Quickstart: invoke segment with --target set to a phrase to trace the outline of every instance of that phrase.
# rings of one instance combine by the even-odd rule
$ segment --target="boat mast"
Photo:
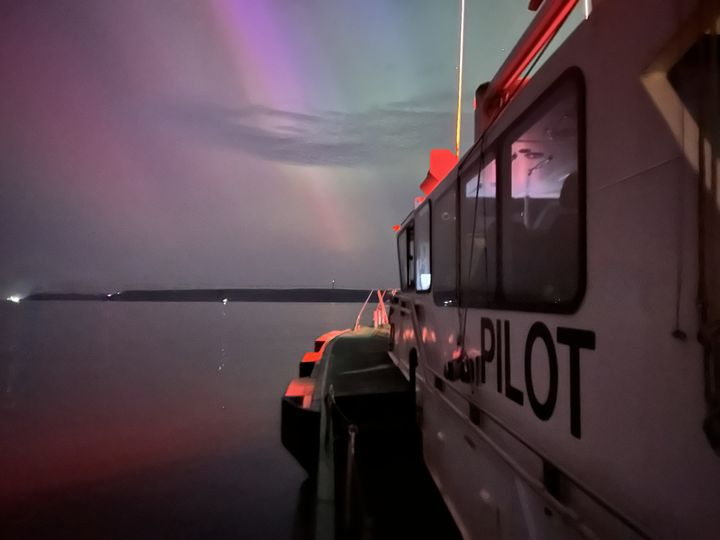
[[[459,158],[460,148],[461,122],[462,98],[462,86],[463,64],[464,38],[464,26],[465,0],[460,0],[460,34],[459,57],[459,61],[457,70],[458,76],[457,91],[458,89],[457,102],[456,131],[455,151],[456,157]]]

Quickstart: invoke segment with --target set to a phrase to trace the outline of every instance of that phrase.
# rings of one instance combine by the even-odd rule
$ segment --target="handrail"
[[[366,307],[372,297],[373,293],[377,292],[378,300],[378,304],[373,313],[373,324],[375,328],[388,324],[389,321],[386,309],[384,303],[384,297],[388,290],[376,289],[371,289],[360,310],[355,321],[354,330],[357,330],[360,326],[360,321]],[[394,289],[389,291],[394,294],[395,290]]]
[[[371,289],[369,293],[360,310],[358,314],[355,323],[354,328],[355,332],[359,328],[360,324],[360,320],[364,311],[364,310],[368,303],[375,289]]]
[[[489,122],[493,120],[507,103],[507,98],[517,86],[524,71],[545,47],[565,21],[579,0],[545,0],[537,14],[491,81],[481,104],[483,114],[485,118],[484,128],[488,127]]]

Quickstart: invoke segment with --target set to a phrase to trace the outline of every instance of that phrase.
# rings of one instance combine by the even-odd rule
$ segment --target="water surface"
[[[305,474],[279,443],[280,397],[288,380],[297,374],[297,363],[319,333],[353,325],[359,304],[203,303],[28,302],[0,305],[0,515],[0,536],[16,538],[72,537],[153,538],[301,538],[305,509],[301,491]]]

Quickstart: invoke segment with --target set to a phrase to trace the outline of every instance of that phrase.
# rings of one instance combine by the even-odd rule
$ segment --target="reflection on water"
[[[351,325],[360,306],[351,304],[29,302],[0,305],[0,441],[0,530],[18,537],[68,536],[137,538],[180,537],[289,538],[298,535],[292,524],[304,518],[297,500],[305,474],[279,444],[279,399],[289,378],[295,376],[302,353],[312,348],[314,338],[329,329]]]

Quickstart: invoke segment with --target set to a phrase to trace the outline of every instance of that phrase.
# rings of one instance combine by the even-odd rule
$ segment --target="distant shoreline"
[[[294,288],[288,289],[258,288],[234,288],[232,289],[177,289],[155,290],[129,290],[110,294],[66,293],[44,292],[31,294],[23,298],[22,301],[48,301],[59,300],[82,301],[173,302],[221,302],[225,300],[229,302],[320,302],[359,303],[364,302],[370,293],[369,289]]]

